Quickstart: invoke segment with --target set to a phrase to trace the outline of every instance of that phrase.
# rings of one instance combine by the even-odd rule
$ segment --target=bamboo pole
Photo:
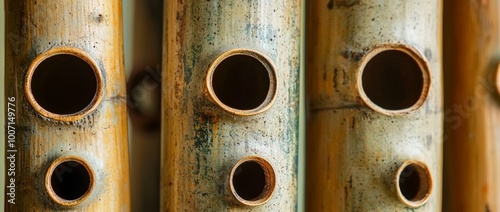
[[[498,69],[500,50],[499,15],[499,1],[474,1],[445,1],[444,38],[445,56],[444,60],[445,88],[445,144],[444,211],[500,211],[500,154],[500,129],[500,98],[497,90],[499,86]]]
[[[11,103],[9,117],[13,117],[11,126],[15,127],[15,140],[8,136],[9,141],[6,145],[7,151],[12,150],[13,159],[7,161],[8,166],[14,166],[15,176],[7,176],[6,181],[9,186],[14,179],[15,204],[6,203],[5,211],[63,211],[70,210],[93,211],[129,211],[128,149],[125,92],[125,76],[123,70],[122,48],[121,1],[17,1],[7,0],[6,5],[6,30],[7,36],[5,85],[6,95]],[[5,200],[13,198],[9,194]]]
[[[193,1],[167,1],[165,8],[165,24],[163,74],[162,160],[161,175],[161,211],[294,211],[297,204],[297,162],[298,126],[300,1]]]
[[[309,115],[307,125],[307,170],[306,211],[402,211],[411,209],[417,211],[441,211],[442,128],[441,39],[441,2],[428,0],[420,1],[317,1],[308,1],[306,66]]]

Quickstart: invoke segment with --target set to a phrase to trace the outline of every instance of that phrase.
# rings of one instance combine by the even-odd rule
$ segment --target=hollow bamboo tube
[[[6,96],[15,98],[15,118],[16,138],[13,146],[7,144],[6,149],[15,151],[15,177],[6,176],[6,181],[15,180],[15,204],[6,204],[5,211],[64,211],[68,210],[91,211],[129,211],[129,170],[127,132],[125,90],[125,76],[123,70],[122,47],[121,2],[116,0],[110,1],[15,1],[7,0],[6,5],[6,32],[9,36],[6,48],[6,65],[5,82]]]
[[[428,0],[422,1],[322,1],[308,1],[306,66],[308,103],[309,111],[307,126],[307,170],[306,211],[401,211],[412,208],[416,211],[441,211],[442,130],[441,37],[441,2]]]
[[[165,28],[163,66],[163,92],[161,194],[161,210],[170,211],[293,211],[297,203],[297,183],[298,97],[300,1],[199,1],[189,0],[185,1],[167,1],[165,8]]]
[[[500,51],[499,16],[499,1],[444,1],[445,5],[444,32],[444,52],[445,96],[445,141],[443,207],[444,211],[500,211],[500,139],[500,99],[498,91],[498,68]]]

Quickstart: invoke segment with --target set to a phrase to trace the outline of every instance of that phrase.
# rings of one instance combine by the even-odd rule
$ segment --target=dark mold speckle
[[[427,59],[428,60],[430,60],[428,61],[432,60],[432,52],[428,47],[426,50],[425,48],[424,54]]]
[[[336,6],[341,7],[348,7],[355,6],[353,5],[359,4],[360,0],[339,0],[336,2]]]
[[[95,22],[101,23],[102,22],[104,18],[102,14],[98,14],[100,15],[97,15],[95,19],[97,21]]]
[[[344,50],[346,51],[342,51],[341,54],[345,59],[355,61],[353,62],[358,62],[362,59],[363,55],[363,53],[351,51],[349,50]]]

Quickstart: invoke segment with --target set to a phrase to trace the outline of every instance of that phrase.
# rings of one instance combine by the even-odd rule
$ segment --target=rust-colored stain
[[[230,2],[186,0],[188,1],[167,1],[165,5],[165,23],[163,76],[162,151],[161,186],[161,211],[294,211],[297,204],[297,158],[298,94],[300,11],[301,1],[234,1]],[[232,167],[241,159],[249,156],[256,157],[268,161],[275,174],[275,186],[272,192],[256,196],[256,200],[237,199],[231,189],[230,183]],[[257,104],[251,106],[238,104],[253,93],[247,86],[257,86],[254,91],[264,92],[263,98],[256,100]],[[236,67],[246,67],[250,65],[264,71],[259,75],[247,68],[243,71],[250,76],[245,77],[232,74]],[[223,91],[223,101],[219,94],[220,90],[213,89],[213,83],[233,82],[224,86],[234,86]],[[213,75],[220,67],[225,78],[214,82]],[[264,169],[264,176],[271,181],[269,169]],[[260,79],[253,83],[249,83],[244,79],[251,80]],[[227,63],[233,57],[238,58]],[[250,91],[248,95],[241,94]]]

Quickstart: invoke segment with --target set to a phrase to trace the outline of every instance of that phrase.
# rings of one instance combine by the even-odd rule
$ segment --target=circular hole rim
[[[427,99],[429,95],[431,83],[431,78],[429,65],[426,59],[414,48],[408,45],[402,44],[385,44],[376,47],[369,51],[361,60],[361,64],[358,69],[357,80],[357,86],[358,94],[363,102],[370,108],[375,111],[385,115],[392,116],[396,116],[408,114],[419,109],[423,106]],[[395,110],[386,109],[379,106],[370,99],[364,90],[363,85],[363,75],[366,65],[375,57],[379,54],[386,51],[392,51],[399,51],[404,53],[411,57],[418,65],[422,75],[422,85],[423,85],[419,99],[411,106],[407,108]]]
[[[433,190],[433,179],[429,168],[424,162],[416,160],[408,160],[403,163],[399,168],[396,173],[396,180],[395,180],[397,195],[400,201],[412,208],[420,207],[426,203],[430,198],[432,194]],[[399,183],[400,176],[405,168],[412,165],[418,169],[419,175],[420,177],[424,176],[427,180],[427,190],[420,199],[415,201],[406,198],[402,192]]]
[[[494,86],[496,90],[496,93],[499,97],[500,95],[500,63],[498,63],[497,68],[495,72],[493,82],[494,82]]]
[[[95,174],[93,170],[90,165],[83,158],[75,156],[64,156],[59,158],[58,158],[52,162],[47,171],[45,177],[45,187],[46,191],[51,199],[56,203],[60,205],[70,207],[78,205],[83,202],[86,198],[90,196],[95,186]],[[53,190],[52,183],[52,175],[57,166],[63,163],[69,161],[73,161],[78,163],[84,167],[88,172],[90,180],[89,187],[87,191],[80,197],[74,200],[69,200],[62,198]]]
[[[219,106],[224,110],[232,114],[242,116],[250,116],[259,114],[264,112],[271,108],[275,101],[277,97],[278,88],[277,77],[277,72],[275,66],[270,58],[259,52],[255,50],[242,48],[232,49],[221,54],[209,65],[207,73],[205,80],[205,87],[211,100],[212,100]],[[249,56],[259,61],[265,68],[268,74],[269,80],[269,89],[266,97],[264,101],[257,107],[252,109],[246,110],[237,109],[229,106],[223,103],[217,96],[212,86],[213,76],[215,71],[219,64],[223,62],[226,59],[233,56],[237,56],[238,55]]]
[[[25,95],[28,101],[37,113],[44,117],[59,121],[69,122],[78,120],[82,118],[90,113],[96,109],[100,103],[103,97],[104,93],[104,86],[103,77],[98,65],[95,62],[87,53],[82,50],[76,48],[70,47],[59,47],[47,51],[37,56],[31,63],[27,71],[25,79],[24,89]],[[59,114],[51,112],[42,107],[36,100],[34,96],[31,88],[32,80],[34,74],[38,66],[45,60],[58,55],[71,55],[77,57],[87,63],[91,67],[95,77],[97,86],[95,95],[91,102],[83,109],[75,113],[69,114]]]
[[[248,206],[259,206],[264,204],[268,202],[272,197],[274,193],[276,186],[276,174],[273,167],[269,161],[262,157],[258,156],[247,156],[240,159],[233,167],[231,171],[229,181],[231,193],[234,198],[241,204]],[[233,177],[238,167],[245,162],[255,162],[260,165],[264,172],[266,181],[262,193],[257,197],[252,200],[247,200],[239,196],[233,184]]]

